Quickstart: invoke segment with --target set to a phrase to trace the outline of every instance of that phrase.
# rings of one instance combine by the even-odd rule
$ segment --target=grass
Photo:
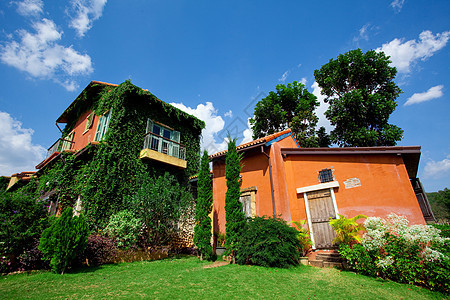
[[[284,299],[290,298],[301,299],[444,299],[445,295],[410,285],[406,285],[332,269],[321,269],[307,266],[301,266],[289,269],[264,268],[254,266],[228,265],[212,268],[203,268],[210,263],[200,261],[196,257],[174,258],[157,261],[147,261],[103,266],[96,268],[87,268],[60,275],[49,272],[40,272],[29,274],[17,274],[0,277],[0,299],[42,299],[65,298],[73,299],[84,298],[141,298],[164,299],[236,299],[240,298],[253,299],[263,299],[267,298]]]

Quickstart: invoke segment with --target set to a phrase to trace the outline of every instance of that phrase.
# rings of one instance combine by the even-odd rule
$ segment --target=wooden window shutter
[[[420,181],[419,178],[414,178],[416,179],[411,179],[411,183],[414,189],[415,194],[421,210],[424,217],[425,221],[436,221],[430,205],[426,194]]]
[[[86,119],[86,124],[84,132],[85,130],[85,132],[91,128],[93,123],[94,117],[94,112],[91,112]]]

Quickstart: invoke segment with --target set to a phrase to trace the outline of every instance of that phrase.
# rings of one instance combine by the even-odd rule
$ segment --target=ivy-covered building
[[[111,214],[127,208],[129,199],[146,175],[157,176],[168,172],[176,177],[180,185],[186,185],[189,177],[197,173],[199,168],[201,131],[205,126],[204,122],[162,101],[148,91],[140,88],[127,81],[119,85],[96,81],[92,81],[59,117],[56,121],[56,125],[61,128],[58,124],[66,124],[61,131],[61,136],[48,150],[47,157],[36,166],[38,170],[32,184],[42,199],[48,199],[50,204],[49,210],[54,213],[60,208],[67,205],[79,208],[82,206],[92,224],[103,225]]]

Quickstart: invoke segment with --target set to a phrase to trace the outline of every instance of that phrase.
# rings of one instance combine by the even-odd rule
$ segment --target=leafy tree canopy
[[[450,189],[446,188],[437,192],[427,193],[428,198],[433,212],[438,222],[442,223],[446,223],[450,221]]]
[[[365,53],[358,49],[338,56],[337,59],[332,59],[318,70],[314,71],[315,80],[322,89],[322,93],[328,97],[324,100],[330,104],[325,114],[335,128],[331,133],[331,141],[341,146],[393,146],[402,138],[403,130],[396,126],[388,123],[389,117],[395,109],[397,105],[396,99],[402,91],[393,81],[397,71],[395,67],[389,66],[390,60],[384,53],[371,50]]]
[[[252,127],[254,139],[260,138],[270,134],[290,128],[302,147],[316,147],[320,146],[318,137],[316,135],[316,127],[318,118],[314,111],[319,105],[316,96],[306,90],[305,86],[301,83],[295,81],[286,85],[282,84],[277,85],[275,91],[271,91],[268,96],[261,100],[257,103],[254,112],[254,116],[250,121]]]

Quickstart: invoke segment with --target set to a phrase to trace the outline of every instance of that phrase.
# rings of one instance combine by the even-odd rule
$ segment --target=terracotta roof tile
[[[240,145],[235,148],[238,150],[242,150],[246,148],[248,148],[255,145],[266,143],[274,139],[287,133],[291,133],[291,129],[289,127],[288,129],[260,138]],[[211,159],[225,155],[227,152],[227,150],[223,150],[215,154],[210,155],[209,158]]]

